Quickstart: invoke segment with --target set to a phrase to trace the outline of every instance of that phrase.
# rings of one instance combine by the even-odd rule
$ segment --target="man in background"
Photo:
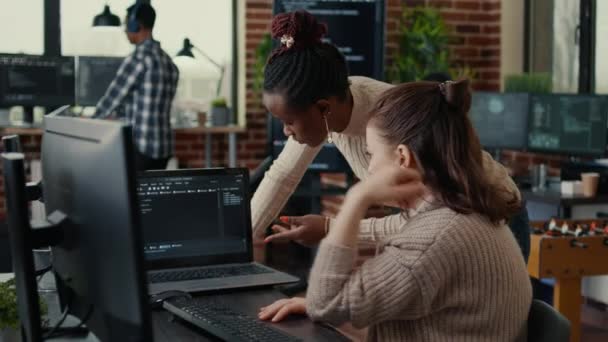
[[[171,105],[176,92],[179,72],[169,55],[162,50],[159,42],[154,39],[152,33],[156,16],[155,11],[151,5],[139,2],[127,9],[126,34],[130,43],[136,46],[134,52],[125,59],[119,69],[115,78],[97,105],[95,118],[106,118],[117,112],[125,115],[126,120],[132,127],[135,146],[135,154],[136,166],[139,171],[157,169],[165,169],[169,158],[173,155],[174,139],[170,121]]]

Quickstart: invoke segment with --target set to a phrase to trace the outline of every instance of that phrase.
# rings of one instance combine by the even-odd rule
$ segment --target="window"
[[[43,17],[44,9],[43,0],[20,0],[18,1],[10,1],[10,4],[6,2],[0,11],[0,44],[0,53],[14,53],[41,54],[44,52]]]
[[[104,56],[125,56],[131,52],[132,48],[126,38],[124,30],[124,26],[116,27],[92,27],[94,17],[102,12],[105,5],[109,6],[111,12],[119,17],[123,26],[126,13],[126,9],[134,3],[132,0],[113,0],[103,1],[97,0],[93,1],[71,0],[61,0],[61,35],[62,55],[69,56],[85,55]]]
[[[595,28],[595,74],[595,92],[601,94],[608,94],[608,63],[605,62],[608,60],[608,40],[605,39],[608,35],[608,23],[605,19],[608,14],[608,2],[604,1],[596,1]]]
[[[528,0],[529,29],[528,36],[528,54],[527,59],[528,71],[548,73],[552,75],[553,83],[553,92],[560,93],[577,93],[579,77],[579,33],[578,29],[580,18],[580,1],[564,0]]]

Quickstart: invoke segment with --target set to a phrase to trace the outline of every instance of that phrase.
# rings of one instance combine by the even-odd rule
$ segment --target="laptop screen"
[[[158,266],[152,268],[203,265],[216,263],[246,261],[250,250],[251,230],[247,171],[240,169],[212,169],[210,170],[189,170],[151,171],[140,174],[138,181],[138,193],[140,205],[144,240],[144,253],[148,266]]]

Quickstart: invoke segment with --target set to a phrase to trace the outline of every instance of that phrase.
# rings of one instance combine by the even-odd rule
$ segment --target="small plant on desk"
[[[230,111],[227,105],[226,98],[220,97],[212,101],[211,106],[210,116],[208,122],[209,126],[227,126],[230,122]]]
[[[19,325],[18,309],[16,289],[15,281],[14,278],[0,283],[0,337],[3,337],[3,333],[13,330],[18,331]],[[43,316],[47,314],[47,308],[46,303],[41,300],[39,300],[40,309]]]

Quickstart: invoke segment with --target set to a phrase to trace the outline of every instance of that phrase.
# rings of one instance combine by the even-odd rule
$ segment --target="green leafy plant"
[[[253,82],[253,89],[254,93],[258,96],[261,94],[263,86],[264,78],[264,68],[268,58],[272,50],[272,42],[271,35],[267,33],[262,38],[259,44],[256,48],[255,53],[255,60],[253,68],[254,69]]]
[[[467,79],[472,81],[473,80],[477,77],[477,72],[470,67],[468,66],[460,66],[458,67],[451,67],[449,70],[449,75],[450,73],[452,79],[456,80],[457,79]]]
[[[552,76],[548,73],[528,73],[524,74],[509,75],[505,77],[505,92],[520,92],[543,93],[552,93]]]
[[[225,98],[224,97],[220,97],[215,99],[211,102],[212,107],[222,108],[223,107],[227,107],[227,103]]]
[[[16,288],[14,278],[4,282],[0,282],[0,330],[7,328],[17,329],[19,327],[19,323]],[[45,302],[39,300],[40,309],[42,315],[46,315],[48,309]]]
[[[446,25],[441,14],[437,8],[431,7],[404,7],[399,28],[399,47],[395,55],[393,64],[387,68],[387,81],[394,83],[399,83],[422,80],[431,73],[446,73],[453,79],[464,78],[473,79],[477,76],[473,69],[465,65],[456,65],[450,62],[449,41],[450,31]]]
[[[394,63],[387,71],[387,79],[394,83],[399,83],[423,79],[430,72],[444,72],[449,73],[449,52],[448,48],[449,32],[438,9],[430,7],[418,7],[410,8],[404,7],[399,30],[399,47],[394,59]]]

